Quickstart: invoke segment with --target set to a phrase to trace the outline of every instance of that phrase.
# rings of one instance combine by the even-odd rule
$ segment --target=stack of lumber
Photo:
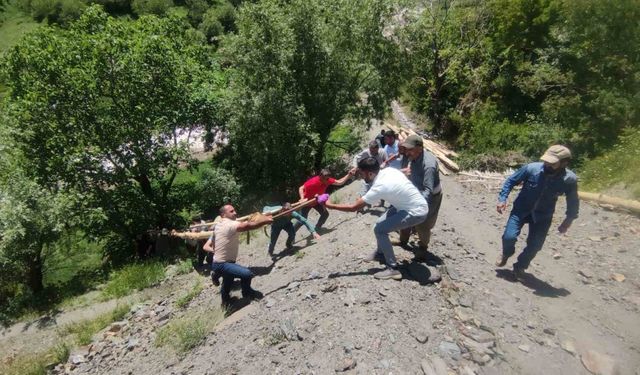
[[[450,159],[459,155],[445,146],[432,140],[423,137],[423,148],[436,156],[440,162],[439,165],[440,172],[445,175],[448,175],[452,173],[457,173],[460,169],[457,163]],[[392,125],[390,124],[385,124],[389,129],[394,131],[398,136],[401,142],[410,135],[419,135],[411,129]]]

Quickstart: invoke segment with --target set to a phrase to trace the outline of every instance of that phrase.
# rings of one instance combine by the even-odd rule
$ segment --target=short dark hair
[[[396,137],[396,133],[393,130],[389,130],[384,133],[385,137],[387,137],[387,136],[395,138]]]
[[[374,140],[369,143],[369,148],[379,148],[379,145],[377,141]]]
[[[384,135],[386,131],[384,130],[386,129],[381,129],[381,135]]]
[[[332,174],[330,170],[326,169],[322,169],[320,172],[320,176],[324,178],[328,178],[331,177]]]
[[[380,165],[376,159],[371,157],[369,157],[361,160],[358,164],[359,171],[360,170],[366,172],[378,173],[380,169]]]

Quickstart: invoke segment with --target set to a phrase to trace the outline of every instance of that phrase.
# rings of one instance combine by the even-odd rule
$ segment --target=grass
[[[81,346],[89,344],[95,334],[106,327],[113,322],[122,320],[126,314],[130,311],[130,306],[124,303],[123,305],[119,305],[113,310],[107,313],[101,315],[93,319],[83,321],[71,324],[62,329],[63,333],[72,337],[74,343]]]
[[[51,367],[64,362],[68,359],[70,351],[69,346],[65,343],[61,343],[43,352],[30,353],[22,355],[4,361],[0,365],[0,373],[7,375],[45,375]]]
[[[592,192],[602,192],[607,189],[618,187],[624,190],[632,199],[640,199],[640,168],[636,167],[640,164],[640,130],[628,131],[613,148],[601,156],[586,162],[580,170],[578,174],[581,179],[579,189]],[[617,191],[612,194],[619,194]]]
[[[300,260],[305,257],[305,252],[300,250],[299,250],[295,252],[295,258],[296,260]]]
[[[340,204],[342,201],[341,196],[338,191],[334,191],[330,196],[330,202],[334,204]]]
[[[186,307],[193,299],[201,293],[203,289],[203,285],[201,280],[202,279],[198,278],[190,291],[181,297],[177,299],[175,303],[177,307],[182,308]]]
[[[33,20],[29,15],[25,14],[17,8],[14,1],[10,1],[2,14],[3,21],[0,25],[0,54],[4,52],[19,42],[24,35],[36,29],[41,26],[41,24]]]
[[[129,294],[134,291],[143,289],[149,287],[165,278],[165,265],[159,261],[155,260],[145,262],[130,264],[112,273],[109,280],[103,290],[103,298],[105,299],[121,297]]]
[[[225,318],[225,311],[217,308],[213,310],[209,309],[202,311],[192,311],[179,318],[173,320],[159,330],[156,337],[155,345],[159,347],[170,347],[179,354],[183,354],[199,345],[211,330]]]
[[[177,264],[176,266],[175,273],[176,275],[180,275],[187,274],[193,271],[193,267],[192,260],[188,259],[185,259]]]

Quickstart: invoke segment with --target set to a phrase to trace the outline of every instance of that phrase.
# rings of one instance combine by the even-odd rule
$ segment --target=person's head
[[[231,204],[227,204],[227,205],[222,206],[219,211],[219,213],[220,217],[225,218],[232,220],[236,220],[237,216],[237,213],[235,209]]]
[[[361,160],[358,164],[358,171],[361,177],[365,182],[370,183],[373,181],[379,172],[380,168],[380,165],[376,159],[371,157],[369,157]]]
[[[396,139],[396,135],[394,131],[390,130],[384,133],[384,140],[386,145],[392,145],[394,144]]]
[[[407,156],[409,160],[415,160],[422,154],[423,150],[423,141],[421,137],[417,135],[411,135],[405,139],[400,145],[405,148],[403,155]]]
[[[381,131],[380,135],[383,135],[384,136],[386,131],[384,130],[386,129],[381,129]]]
[[[319,176],[322,183],[326,184],[328,181],[332,176],[331,172],[327,169],[322,169],[320,172]]]
[[[379,151],[379,146],[377,142],[375,141],[371,141],[368,146],[369,146],[369,151],[371,155],[377,155],[377,154]]]
[[[558,173],[563,170],[568,166],[572,156],[570,151],[567,147],[560,145],[553,145],[547,149],[540,159],[544,162],[544,170],[546,174],[554,174]]]

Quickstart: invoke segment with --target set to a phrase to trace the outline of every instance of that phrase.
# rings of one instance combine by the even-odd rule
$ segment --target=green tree
[[[84,196],[86,203],[102,211],[106,219],[105,224],[84,222],[91,230],[103,233],[115,232],[129,241],[148,228],[170,226],[177,218],[177,204],[171,194],[175,177],[181,167],[188,166],[192,159],[180,136],[193,127],[216,122],[217,100],[224,78],[200,42],[194,39],[189,26],[174,16],[162,19],[145,15],[135,22],[110,18],[100,7],[93,6],[67,30],[45,28],[27,37],[6,55],[2,70],[10,92],[4,107],[8,117],[7,126],[13,127],[17,147],[28,157],[23,159],[23,169],[39,185],[53,192],[72,190]]]
[[[227,40],[223,49],[233,67],[229,100],[231,141],[234,162],[242,179],[249,182],[256,188],[295,186],[303,174],[322,166],[324,146],[332,129],[346,118],[381,118],[390,98],[395,97],[400,79],[399,48],[390,35],[389,18],[393,11],[388,2],[375,0],[345,1],[294,0],[290,2],[268,1],[243,6],[239,12],[237,21],[238,33]]]

